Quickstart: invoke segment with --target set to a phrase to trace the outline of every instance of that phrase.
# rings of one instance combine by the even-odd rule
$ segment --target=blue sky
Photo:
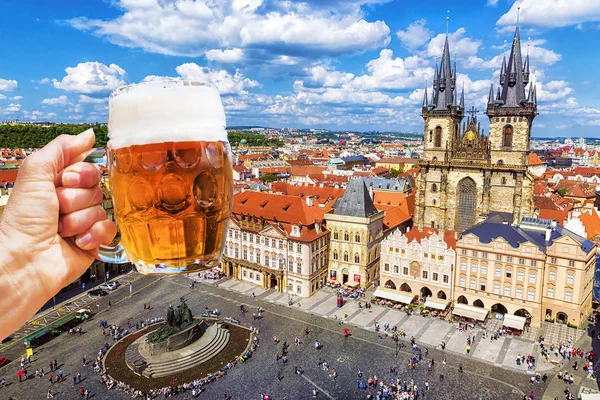
[[[436,58],[441,55],[449,9],[449,35],[452,58],[458,62],[458,85],[465,84],[467,108],[474,106],[483,112],[491,82],[497,85],[505,40],[511,43],[519,4],[523,53],[530,53],[532,71],[537,87],[539,115],[534,122],[533,136],[600,136],[600,78],[598,44],[600,37],[600,0],[522,0],[517,2],[502,0],[436,1],[368,0],[172,0],[3,0],[0,16],[0,45],[3,50],[0,65],[0,120],[51,120],[63,122],[105,122],[107,118],[107,94],[120,85],[161,77],[209,80],[221,90],[229,125],[252,125],[360,130],[422,131],[423,123],[420,113],[424,85],[431,85]]]

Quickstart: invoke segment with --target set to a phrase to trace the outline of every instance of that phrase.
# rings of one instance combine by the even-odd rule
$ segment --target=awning
[[[580,394],[581,400],[600,400],[600,394],[590,394],[582,393]]]
[[[523,330],[526,320],[526,318],[514,315],[506,314],[504,314],[503,325],[507,327],[519,330]]]
[[[447,308],[448,302],[443,302],[443,303],[432,300],[428,298],[424,304],[424,307],[429,308],[431,308],[444,311]]]
[[[344,284],[345,286],[353,288],[360,286],[360,282],[356,282],[355,281],[351,282],[348,282]]]
[[[465,305],[466,304],[457,303],[454,307],[453,314],[472,319],[483,321],[487,318],[488,310],[481,308]]]
[[[415,296],[414,294],[406,292],[392,291],[388,289],[383,288],[379,288],[374,292],[373,296],[406,304],[411,304]]]

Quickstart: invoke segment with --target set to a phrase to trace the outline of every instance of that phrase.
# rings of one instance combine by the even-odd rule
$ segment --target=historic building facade
[[[247,191],[234,196],[232,214],[221,264],[221,269],[228,276],[266,288],[272,288],[282,292],[305,297],[310,296],[326,282],[329,248],[329,231],[325,227],[322,210],[318,206],[299,197],[257,192]]]
[[[548,220],[525,217],[517,227],[500,220],[491,219],[476,225],[464,232],[456,244],[456,257],[454,301],[455,306],[461,304],[482,309],[484,317],[488,312],[531,319],[531,326],[538,327],[544,319],[555,319],[559,322],[580,325],[590,313],[596,255],[596,248],[593,243],[563,228]]]
[[[465,114],[464,90],[458,98],[459,85],[456,81],[456,63],[451,67],[448,38],[445,43],[440,68],[436,67],[433,83],[433,94],[430,102],[426,89],[422,109],[424,121],[424,149],[417,181],[417,203],[415,207],[415,221],[418,228],[431,227],[462,232],[482,220],[493,211],[511,213],[517,221],[522,216],[532,216],[533,178],[527,171],[529,144],[533,119],[537,114],[536,93],[535,86],[530,84],[527,96],[525,88],[529,81],[529,57],[522,62],[519,31],[517,27],[508,61],[504,59],[501,70],[499,86],[496,93],[491,86],[486,113],[490,120],[490,132],[486,137],[477,122],[476,110],[472,109],[466,123],[462,123]]]
[[[383,221],[385,212],[376,209],[362,178],[355,178],[350,181],[343,196],[339,198],[331,211],[325,214],[328,229],[331,233],[331,239],[329,253],[329,282],[334,283],[339,283],[351,286],[369,287],[373,280],[378,279],[379,271],[380,244],[383,237]]]
[[[448,301],[452,298],[453,270],[456,255],[455,250],[456,241],[453,230],[440,233],[435,228],[426,228],[421,231],[415,227],[406,233],[396,230],[390,234],[381,243],[380,278],[381,285],[388,289],[415,294],[422,298],[429,297]]]

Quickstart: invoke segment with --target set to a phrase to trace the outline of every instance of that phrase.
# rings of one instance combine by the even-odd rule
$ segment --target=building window
[[[511,279],[512,279],[512,272],[511,270],[507,270],[506,273],[506,278]]]
[[[432,274],[432,280],[434,281],[438,281],[438,273],[434,272]]]
[[[333,235],[333,239],[335,240],[339,239],[339,235],[337,231],[334,231]]]
[[[514,262],[513,261],[513,257],[509,256],[507,258],[507,262],[510,263]]]
[[[261,258],[260,253],[257,252],[256,255],[256,263],[259,264],[260,264]]]
[[[536,267],[537,265],[537,261],[535,260],[531,260],[531,265],[532,267]]]
[[[269,264],[270,259],[268,255],[265,255],[265,264],[268,268]]]
[[[337,250],[334,250],[333,253],[333,258],[334,260],[338,260],[339,255]]]
[[[302,252],[302,246],[301,244],[297,244],[297,249],[295,250],[299,253]]]
[[[249,261],[251,262],[255,261],[253,259],[254,255],[251,251],[249,254]]]
[[[428,271],[424,271],[426,270],[422,271],[422,278],[424,279],[428,279]]]
[[[471,273],[476,273],[477,271],[477,264],[472,264],[471,267]]]
[[[510,297],[511,295],[511,287],[509,286],[504,286],[504,296],[506,296]]]
[[[496,260],[498,261],[502,261],[502,255],[497,254],[496,256]]]
[[[254,279],[254,273],[253,272],[249,272],[249,277],[250,279]]]
[[[243,233],[242,234],[242,239],[244,242],[247,241],[247,233],[245,232]]]
[[[384,266],[384,271],[389,272],[390,270],[390,265],[389,263],[385,263]]]
[[[393,270],[395,274],[398,274],[399,272],[399,267],[398,265],[394,265],[394,269]]]
[[[524,272],[522,271],[518,271],[517,274],[517,281],[521,281],[521,283],[524,279]]]
[[[461,254],[466,256],[467,254],[467,250],[465,249],[461,249]]]
[[[499,296],[500,292],[500,285],[498,284],[494,284],[493,289],[494,294],[498,294]]]
[[[432,192],[435,193],[437,192],[438,188],[437,189],[437,184],[433,183],[431,189]]]
[[[283,270],[284,269],[285,261],[283,257],[281,257],[279,261],[279,269]]]
[[[523,289],[521,288],[516,288],[515,297],[518,299],[522,299],[523,297]]]
[[[488,259],[488,253],[486,252],[482,252],[482,258],[484,259]]]
[[[294,265],[293,261],[289,260],[288,263],[288,271],[293,272],[293,265]]]
[[[237,248],[235,248],[235,258],[238,259],[239,259],[239,249]]]
[[[556,280],[556,271],[550,271],[549,274],[549,280],[554,281]]]
[[[471,279],[470,282],[470,289],[476,289],[476,281],[475,279]]]
[[[567,284],[573,284],[574,282],[574,276],[571,274],[567,274],[567,281],[566,279]]]
[[[478,256],[478,252],[474,250],[472,252],[472,256],[475,257],[477,257]]]
[[[408,267],[403,267],[403,275],[408,275],[409,271]]]
[[[535,284],[536,282],[536,274],[534,273],[530,273],[529,276],[529,283],[531,283]]]
[[[439,126],[438,125],[435,129],[435,142],[434,146],[437,147],[441,147],[442,139],[442,128]]]
[[[480,284],[480,289],[481,291],[485,291],[486,289],[486,283],[483,281],[481,281]]]
[[[347,252],[344,252],[343,256],[343,260],[346,262],[350,261],[349,260],[349,256]]]
[[[565,301],[567,302],[571,302],[572,300],[572,292],[568,291],[566,292],[565,293]]]
[[[465,287],[466,285],[466,279],[464,277],[460,277],[459,282],[459,286],[461,287]]]
[[[264,241],[265,246],[269,247],[270,245],[270,240],[269,238],[265,238]]]
[[[279,240],[279,249],[284,249],[284,242],[281,240]]]
[[[495,270],[495,277],[501,277],[502,272],[500,267],[496,267]]]
[[[248,253],[247,249],[244,249],[243,252],[243,258],[244,260],[248,260]]]
[[[293,251],[293,242],[289,241],[288,242],[288,249],[289,251]]]
[[[360,235],[361,234],[357,233],[355,235],[355,241],[356,243],[360,243],[361,242]]]
[[[547,297],[552,298],[554,298],[554,288],[548,288],[547,293]]]
[[[557,262],[557,258],[555,257],[551,257],[551,263],[556,264]]]
[[[431,228],[435,228],[435,221],[431,221],[430,226]]]
[[[443,276],[443,283],[448,284],[449,282],[449,275],[445,274]]]
[[[510,147],[512,146],[513,134],[513,127],[509,125],[508,125],[504,127],[503,132],[503,146],[506,147]]]
[[[481,275],[483,276],[487,275],[487,265],[481,265]]]
[[[535,301],[535,292],[532,290],[528,290],[527,299],[529,301]]]
[[[242,274],[245,279],[247,276],[247,271],[245,270],[243,270]]]
[[[297,263],[296,270],[296,271],[298,274],[302,274],[302,265],[301,263]]]
[[[467,267],[467,263],[466,261],[462,261],[461,264],[461,270],[466,271]]]
[[[431,129],[429,132],[429,142],[431,143],[433,140],[433,132]]]
[[[355,263],[359,264],[360,262],[360,255],[357,253],[355,253],[354,260]]]
[[[346,230],[344,233],[344,241],[349,241],[349,234]]]
[[[575,261],[573,260],[569,260],[568,263],[569,267],[575,267]]]
[[[523,258],[519,258],[519,262],[518,260],[519,265],[523,265],[525,264],[525,260]]]
[[[297,294],[301,294],[302,292],[302,288],[299,284],[297,287]]]
[[[501,181],[502,185],[506,185],[507,181],[506,177],[502,177]]]

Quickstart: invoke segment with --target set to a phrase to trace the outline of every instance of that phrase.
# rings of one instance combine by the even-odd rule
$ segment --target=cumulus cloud
[[[466,29],[462,27],[453,32],[448,35],[449,44],[450,48],[449,49],[452,56],[455,54],[459,57],[466,57],[477,54],[479,48],[482,44],[481,40],[473,39],[465,36]],[[446,34],[440,33],[430,40],[426,49],[426,54],[431,57],[441,57],[445,41]]]
[[[305,85],[309,87],[337,87],[350,81],[354,78],[354,74],[337,71],[325,65],[316,65],[304,69],[308,76],[304,82]]]
[[[22,99],[24,97],[19,95],[18,96],[14,96],[10,99],[17,101]]]
[[[244,58],[244,54],[243,50],[238,48],[232,49],[224,49],[226,50],[213,49],[206,52],[205,57],[210,61],[216,61],[226,63],[235,63],[240,61]]]
[[[493,7],[497,6],[499,0],[488,0],[487,3],[487,5]]]
[[[0,100],[3,100],[7,98],[8,97],[0,93]]]
[[[375,2],[370,0],[349,2],[338,1],[339,8],[324,7],[318,2],[282,2],[263,0],[239,0],[207,1],[180,0],[176,2],[153,0],[136,1],[128,0],[115,0],[114,4],[123,12],[117,18],[104,20],[81,17],[66,21],[78,30],[91,32],[121,46],[137,48],[150,52],[172,55],[199,56],[212,49],[229,48],[266,49],[272,56],[314,52],[331,55],[360,52],[387,45],[390,31],[384,21],[366,21],[360,8],[361,4]]]
[[[15,80],[9,80],[0,78],[0,90],[5,91],[10,91],[16,89],[19,83]]]
[[[104,92],[110,91],[125,84],[127,77],[125,70],[115,64],[106,65],[99,62],[83,62],[74,67],[69,67],[64,70],[68,74],[59,81],[55,79],[52,80],[54,87],[63,90],[86,94]]]
[[[65,105],[68,103],[68,99],[66,95],[61,95],[61,96],[54,98],[47,98],[42,101],[42,104],[47,105],[53,106],[60,105]]]
[[[12,114],[21,110],[22,105],[17,103],[12,103],[3,109],[3,114]]]
[[[517,18],[517,7],[520,6],[520,20],[522,24],[528,26],[551,27],[562,27],[571,25],[575,25],[586,22],[595,22],[600,21],[600,0],[547,0],[543,1],[535,0],[523,0],[514,2],[509,11],[500,17],[495,25],[501,26],[514,25]]]
[[[574,92],[572,88],[568,86],[568,82],[561,80],[554,80],[546,83],[540,82],[536,82],[536,91],[538,101],[543,102],[555,101],[566,97]]]
[[[80,95],[79,98],[79,102],[82,103],[91,103],[98,104],[105,103],[109,100],[108,99],[107,97],[98,98],[95,98],[85,95]]]
[[[403,45],[405,47],[410,50],[416,49],[424,44],[428,41],[431,36],[431,32],[425,27],[426,23],[426,19],[420,19],[408,25],[407,29],[403,31],[401,30],[396,33],[397,36]]]

